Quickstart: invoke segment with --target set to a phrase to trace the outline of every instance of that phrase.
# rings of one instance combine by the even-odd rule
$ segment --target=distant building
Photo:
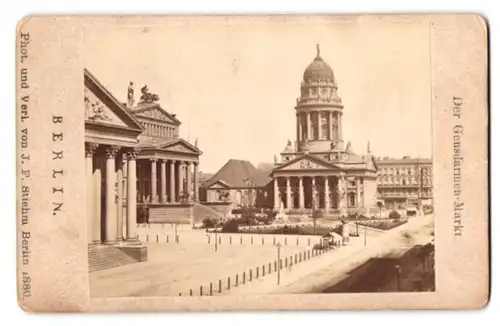
[[[271,195],[267,193],[266,187],[271,180],[267,173],[254,167],[249,161],[233,159],[230,159],[219,171],[206,181],[201,183],[200,190],[200,201],[205,204],[213,206],[227,204],[231,209],[243,207],[264,207]]]
[[[433,178],[432,173],[432,160],[428,158],[413,158],[409,157],[397,158],[382,157],[375,160],[378,167],[377,188],[377,197],[379,201],[383,202],[386,208],[405,208],[418,206],[419,201],[423,205],[431,205],[433,196],[432,187]]]
[[[344,142],[342,127],[345,110],[338,92],[338,85],[332,69],[320,55],[319,45],[316,56],[303,73],[300,89],[300,95],[297,99],[294,114],[296,118],[296,142],[289,140],[281,153],[281,158],[275,157],[275,166],[271,173],[273,180],[273,206],[274,210],[283,212],[294,218],[310,214],[315,209],[323,210],[325,214],[334,217],[344,216],[351,213],[369,214],[377,211],[376,192],[377,167],[368,145],[365,154],[356,153],[349,142]]]

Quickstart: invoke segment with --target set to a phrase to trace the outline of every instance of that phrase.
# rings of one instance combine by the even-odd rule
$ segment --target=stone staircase
[[[97,271],[129,264],[138,262],[137,259],[127,254],[119,248],[112,245],[96,244],[91,244],[88,249],[89,267],[89,272]]]

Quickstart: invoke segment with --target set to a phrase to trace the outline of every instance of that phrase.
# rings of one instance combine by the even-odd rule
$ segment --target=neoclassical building
[[[317,45],[317,54],[313,61],[304,71],[300,89],[300,96],[297,100],[295,108],[296,120],[296,143],[289,140],[279,158],[275,157],[275,168],[270,172],[273,180],[274,210],[283,210],[290,216],[308,214],[314,209],[322,210],[326,215],[337,217],[351,213],[371,214],[376,209],[376,192],[377,166],[368,144],[365,155],[356,154],[348,141],[344,144],[342,129],[342,121],[344,114],[344,106],[337,92],[338,86],[332,69],[320,55],[320,49]]]
[[[133,82],[128,86],[128,103],[121,103],[86,69],[84,75],[85,143],[86,181],[86,206],[88,230],[88,242],[94,244],[110,244],[123,249],[134,255],[144,256],[146,247],[137,240],[136,224],[149,217],[149,222],[164,222],[193,223],[193,206],[198,197],[198,163],[201,152],[196,146],[179,137],[179,128],[181,123],[174,114],[168,112],[158,104],[159,97],[149,92],[146,85],[141,90],[141,98],[135,106]]]

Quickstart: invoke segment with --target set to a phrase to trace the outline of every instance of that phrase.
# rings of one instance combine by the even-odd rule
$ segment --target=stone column
[[[317,114],[317,140],[321,140],[322,139],[321,136],[321,130],[322,132],[321,123],[321,111],[318,111]]]
[[[194,197],[194,201],[199,201],[199,189],[198,172],[198,162],[194,162]]]
[[[318,207],[316,207],[317,203],[316,196],[317,190],[316,192],[315,176],[312,176],[311,179],[311,186],[312,184],[311,191],[311,199],[312,207],[310,208],[314,209]]]
[[[324,178],[325,200],[325,208],[326,212],[328,212],[330,208],[330,195],[329,182],[329,178],[330,177],[326,176]]]
[[[329,135],[328,139],[332,141],[334,140],[333,127],[333,112],[329,112],[328,115],[328,135]]]
[[[127,241],[137,241],[137,190],[136,161],[138,150],[134,149],[127,153],[127,160],[128,158],[127,167],[127,230],[126,235]]]
[[[101,196],[102,188],[101,190],[102,182],[102,161],[98,159],[100,156],[96,156],[94,164],[95,163],[93,175],[93,204],[92,229],[92,243],[101,243],[101,219],[105,217],[102,215],[101,201]]]
[[[120,148],[121,147],[115,146],[110,146],[105,150],[106,158],[106,207],[105,236],[104,243],[112,243],[116,242],[117,234],[117,219],[116,204],[117,196],[116,187],[117,189],[116,180],[116,168],[115,157]]]
[[[303,132],[302,122],[303,118],[302,120],[303,113],[299,113],[297,116],[297,127],[298,129],[297,142],[304,140],[303,139],[302,131]]]
[[[85,152],[86,174],[86,206],[87,228],[87,236],[89,244],[94,240],[93,224],[95,223],[94,219],[95,211],[94,185],[93,166],[93,156],[96,150],[97,150],[98,144],[90,143],[85,143]]]
[[[157,160],[158,159],[154,158],[150,160],[151,162],[151,176],[150,180],[151,192],[151,203],[156,203],[158,202],[157,197]]]
[[[361,203],[360,202],[360,177],[357,177],[355,178],[356,182],[356,207],[359,208]]]
[[[191,162],[185,162],[185,166],[186,184],[186,190],[185,190],[189,196],[188,199],[190,202],[192,199],[192,182],[191,170],[190,165],[191,167]]]
[[[293,206],[291,200],[291,192],[290,177],[286,177],[286,208],[289,209],[293,208]]]
[[[161,203],[166,203],[167,201],[167,197],[166,178],[166,162],[165,160],[161,160],[160,170],[161,178],[161,190],[160,188]]]
[[[274,183],[274,208],[275,210],[279,210],[280,209],[279,196],[279,190],[278,181],[278,177],[275,177],[273,181]]]
[[[123,241],[123,199],[124,195],[123,190],[123,170],[124,164],[123,159],[123,155],[119,153],[117,164],[116,176],[117,182],[116,181],[117,187],[117,201],[116,205],[117,217],[117,234],[116,241]]]
[[[299,178],[299,205],[300,209],[304,209],[304,191],[303,182],[303,178],[301,175]]]
[[[338,114],[338,118],[337,125],[338,123],[337,130],[338,134],[337,139],[339,140],[343,140],[342,129],[342,114],[340,111]]]
[[[306,112],[306,131],[307,139],[310,140],[311,140],[311,121],[310,112]]]
[[[171,160],[170,163],[170,187],[170,203],[175,203],[176,201],[176,193],[175,184],[176,180],[175,175],[175,162],[177,161]]]

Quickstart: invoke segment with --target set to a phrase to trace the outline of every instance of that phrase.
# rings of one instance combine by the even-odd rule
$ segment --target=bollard
[[[308,250],[307,253],[307,259],[310,259],[311,255],[310,254],[310,250]]]
[[[273,237],[273,245],[275,245],[275,237]]]
[[[251,236],[251,243],[253,246],[253,236]]]
[[[262,276],[265,276],[265,265],[263,265],[262,268]]]
[[[285,236],[285,239],[284,244],[287,245],[287,238]]]
[[[280,270],[283,269],[282,259],[280,259],[279,264],[279,268]]]
[[[308,238],[308,246],[310,246],[310,238]]]
[[[232,238],[230,235],[229,240],[229,244],[232,244]]]
[[[264,237],[262,237],[262,245],[264,245]]]
[[[236,274],[235,282],[235,286],[238,287],[238,282],[239,284],[238,280],[238,276],[240,275]]]
[[[297,236],[296,243],[297,247],[299,244],[299,239]]]
[[[219,244],[221,244],[221,237],[219,235]]]
[[[297,264],[298,259],[297,258],[297,254],[295,254],[294,257],[294,263]]]
[[[302,262],[302,253],[299,253],[299,262]]]
[[[149,234],[147,234],[146,237],[146,242],[149,242]]]
[[[290,266],[294,265],[293,264],[293,259],[291,255],[290,257]]]
[[[285,261],[285,267],[288,267],[288,260],[286,256]]]
[[[157,233],[156,238],[156,242],[159,243],[159,236]]]
[[[176,243],[179,243],[179,235],[176,235]]]
[[[268,269],[268,273],[271,273],[271,263],[269,263]]]
[[[222,280],[219,280],[219,293],[223,292],[222,291]]]
[[[210,296],[214,295],[213,294],[213,290],[212,283],[210,283],[209,292]]]
[[[203,287],[201,284],[200,289],[200,296],[203,296]]]
[[[277,261],[274,261],[274,271],[277,271]]]
[[[191,288],[190,290],[190,296],[194,295],[193,294],[193,292]]]
[[[208,238],[208,243],[209,245],[211,241],[211,237],[210,236],[206,237]]]
[[[249,273],[249,281],[252,281],[252,271],[250,268]]]
[[[179,292],[179,296],[182,296],[181,292]]]
[[[240,244],[242,244],[242,236],[240,236]]]
[[[257,267],[256,270],[256,279],[260,278],[259,277],[259,267]]]
[[[245,284],[246,280],[246,273],[244,270],[243,274],[243,278],[242,283]]]
[[[231,285],[230,278],[229,276],[228,279],[227,289],[230,290]]]
[[[164,223],[162,223],[162,230],[164,227]]]
[[[169,235],[167,235],[166,238],[166,243],[169,243]]]

